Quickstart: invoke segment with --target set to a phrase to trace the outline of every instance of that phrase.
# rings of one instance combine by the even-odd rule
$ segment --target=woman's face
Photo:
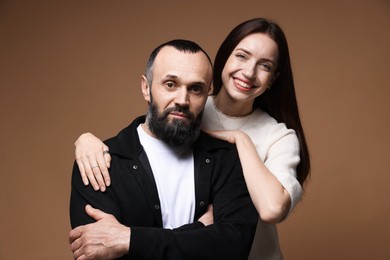
[[[221,90],[227,94],[232,101],[239,102],[245,102],[252,109],[254,99],[262,94],[267,88],[271,86],[275,76],[275,71],[277,67],[278,57],[278,45],[269,36],[263,33],[254,33],[244,38],[235,48],[230,55],[226,63],[222,72],[222,80],[223,86]]]

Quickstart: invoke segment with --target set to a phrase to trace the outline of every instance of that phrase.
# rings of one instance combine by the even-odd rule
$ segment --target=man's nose
[[[178,90],[176,94],[175,103],[181,106],[188,106],[189,104],[189,94],[186,88],[182,88]]]

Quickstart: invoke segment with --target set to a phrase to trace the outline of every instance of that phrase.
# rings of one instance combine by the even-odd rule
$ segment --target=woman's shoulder
[[[253,111],[252,120],[261,125],[267,126],[271,126],[279,123],[271,116],[266,112],[259,108],[257,108]]]
[[[279,122],[274,118],[266,112],[259,108],[258,108],[254,110],[252,115],[251,122],[254,123],[255,126],[259,128],[264,128],[269,129],[267,128],[279,129],[277,128],[284,129],[288,130],[287,129],[286,125],[282,122]]]
[[[260,134],[268,136],[274,136],[275,138],[279,138],[283,136],[290,135],[296,135],[294,130],[292,129],[288,129],[284,122],[279,122],[274,118],[266,112],[262,110],[258,107],[253,113],[252,117],[250,121],[250,126],[248,123],[248,128],[253,130]]]

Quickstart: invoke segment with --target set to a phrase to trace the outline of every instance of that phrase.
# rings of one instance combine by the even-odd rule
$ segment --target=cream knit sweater
[[[216,109],[211,95],[206,104],[202,122],[202,127],[212,130],[240,130],[248,134],[253,142],[260,157],[267,167],[276,177],[288,192],[291,198],[291,204],[290,213],[302,197],[302,188],[296,177],[296,168],[299,162],[299,142],[294,130],[286,128],[285,123],[279,123],[265,112],[257,108],[251,115],[243,117],[232,117],[225,115]],[[260,220],[257,229],[255,239],[249,259],[264,259],[268,260],[283,259],[279,245],[277,231],[275,225],[265,223]]]

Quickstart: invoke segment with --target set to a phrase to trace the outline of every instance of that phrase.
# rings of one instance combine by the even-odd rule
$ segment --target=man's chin
[[[168,117],[169,121],[167,121],[171,124],[173,123],[175,124],[188,125],[186,126],[190,125],[191,121],[189,118],[174,116],[170,116]]]

